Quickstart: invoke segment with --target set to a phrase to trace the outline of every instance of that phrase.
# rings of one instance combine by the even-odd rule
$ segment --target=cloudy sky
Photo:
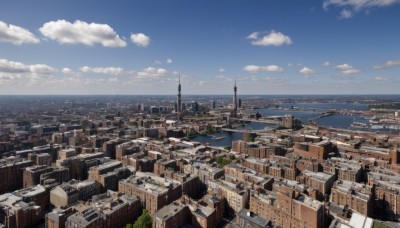
[[[191,0],[144,0],[136,1],[70,0],[66,1],[42,0],[5,0],[0,3],[0,94],[176,94],[178,76],[182,75],[182,94],[232,94],[233,81],[236,77],[239,94],[398,94],[400,86],[400,0]]]

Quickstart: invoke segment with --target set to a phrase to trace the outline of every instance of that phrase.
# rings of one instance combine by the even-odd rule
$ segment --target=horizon
[[[176,94],[180,74],[183,90],[196,94],[230,94],[236,77],[240,94],[256,95],[261,94],[305,94],[366,94],[396,94],[400,83],[400,42],[400,32],[396,18],[400,19],[400,1],[389,1],[384,4],[374,1],[364,4],[358,1],[330,0],[314,0],[303,2],[292,2],[255,0],[250,3],[242,0],[196,1],[171,0],[167,2],[154,0],[142,1],[96,1],[96,7],[89,1],[78,1],[58,2],[21,0],[21,1],[3,1],[0,12],[0,93],[6,94]]]
[[[0,97],[9,96],[171,96],[175,97],[177,95],[175,94],[0,94]],[[238,96],[400,96],[400,94],[238,94]],[[183,96],[181,97],[188,96],[233,96],[233,94],[182,94]]]

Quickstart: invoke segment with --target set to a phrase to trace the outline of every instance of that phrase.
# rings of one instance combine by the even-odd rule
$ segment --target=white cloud
[[[120,80],[118,78],[114,77],[113,78],[109,78],[107,81],[110,83],[118,82]]]
[[[340,64],[342,65],[337,65],[336,68],[342,71],[343,70],[348,70],[353,68],[354,67],[348,64]]]
[[[29,72],[29,66],[19,62],[15,62],[4,59],[0,59],[0,72],[11,73],[24,73]]]
[[[92,67],[85,66],[80,68],[80,71],[86,73],[106,74],[109,75],[115,75],[119,76],[125,74],[125,72],[123,68],[117,67],[96,67],[92,68]]]
[[[34,65],[30,65],[29,67],[31,72],[37,74],[49,75],[55,72],[56,70],[53,68],[47,65],[43,64],[36,64]]]
[[[57,70],[45,64],[40,64],[28,65],[18,62],[11,61],[4,59],[0,59],[0,72],[5,73],[30,73],[46,75],[54,73]]]
[[[52,78],[52,74],[56,72],[57,70],[47,65],[43,64],[36,64],[30,65],[19,62],[10,61],[5,59],[0,59],[0,84],[7,84],[8,86],[12,86],[18,89],[24,87],[28,87],[33,85],[37,85],[38,83],[42,83]],[[25,92],[24,90],[21,91]]]
[[[167,74],[167,70],[166,69],[160,68],[149,67],[144,69],[143,70],[138,72],[134,72],[133,75],[135,78],[142,79],[152,79],[161,77],[166,75]]]
[[[283,70],[284,69],[276,65],[262,66],[251,65],[247,65],[242,69],[245,71],[251,73],[268,72],[282,72]]]
[[[360,72],[360,70],[355,68],[352,66],[348,64],[339,64],[341,65],[337,65],[336,68],[337,69],[343,74],[355,74]]]
[[[202,86],[208,85],[211,83],[209,81],[201,80],[197,82],[196,81],[197,86],[203,87]]]
[[[248,38],[246,39],[258,39],[258,37],[260,33],[258,32],[254,32],[252,33],[246,37]]]
[[[322,65],[327,67],[335,65],[333,63],[329,61],[325,61]]]
[[[308,75],[315,74],[316,72],[316,70],[306,67],[303,67],[300,71],[299,69],[299,73],[303,75]]]
[[[371,79],[374,81],[378,81],[382,82],[383,81],[387,81],[388,79],[384,77],[375,77]]]
[[[273,29],[270,33],[260,37],[261,34],[258,32],[254,32],[248,36],[247,35],[247,39],[249,39],[254,40],[250,43],[253,45],[260,46],[280,46],[285,44],[289,45],[292,43],[291,38],[285,35],[280,32],[275,32]]]
[[[325,0],[323,4],[323,6],[326,10],[331,5],[342,7],[350,7],[357,11],[363,9],[376,7],[380,7],[392,5],[398,3],[400,3],[400,0]]]
[[[147,47],[150,43],[150,37],[149,37],[142,33],[137,33],[135,34],[131,34],[131,41],[138,46],[143,47]]]
[[[171,64],[173,63],[173,60],[170,58],[169,57],[166,61],[166,63]]]
[[[243,81],[247,82],[251,81],[255,82],[253,81],[258,81],[261,79],[258,77],[253,75],[251,76],[243,76],[235,77],[235,80],[238,81]]]
[[[88,23],[83,21],[77,20],[75,22],[71,23],[65,20],[58,20],[56,21],[51,21],[44,24],[39,30],[44,36],[52,40],[54,40],[62,44],[82,44],[86,45],[91,46],[95,44],[100,44],[105,47],[126,47],[126,42],[120,38],[118,34],[108,25],[106,24]]]
[[[340,18],[349,18],[352,16],[353,12],[357,12],[363,10],[369,11],[368,10],[368,9],[381,7],[393,5],[399,3],[400,3],[400,0],[324,0],[323,4],[323,8],[327,11],[330,6],[335,6],[343,9],[340,14]]]
[[[40,42],[38,38],[33,34],[29,31],[21,27],[15,25],[9,24],[9,25],[2,21],[0,21],[0,42],[6,42],[11,43],[15,45],[20,45],[26,43],[31,43],[35,44]]]
[[[353,14],[350,10],[344,9],[340,12],[339,18],[342,19],[348,19],[352,17],[353,15]]]
[[[268,83],[280,85],[286,84],[290,81],[289,80],[288,78],[284,78],[270,77],[266,77],[265,80],[269,82]]]
[[[386,61],[383,65],[379,65],[373,66],[374,69],[378,69],[387,68],[393,67],[400,66],[400,60],[390,60]]]
[[[67,74],[71,74],[73,71],[69,68],[63,68],[61,71],[62,73]]]
[[[224,68],[220,68],[219,67],[218,72],[223,73],[226,71]]]

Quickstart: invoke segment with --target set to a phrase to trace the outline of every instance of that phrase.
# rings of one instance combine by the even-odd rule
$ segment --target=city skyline
[[[294,3],[287,1],[199,1],[189,2],[177,1],[120,1],[111,3],[106,1],[66,2],[36,1],[6,1],[2,3],[0,22],[0,95],[35,94],[150,94],[175,95],[179,75],[182,75],[182,94],[232,94],[235,77],[240,90],[239,95],[254,94],[396,94],[399,83],[400,64],[399,49],[400,33],[397,20],[400,10],[400,1],[370,0],[357,1],[327,0]]]

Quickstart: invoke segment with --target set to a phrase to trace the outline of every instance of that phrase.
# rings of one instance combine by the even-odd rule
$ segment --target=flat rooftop
[[[249,221],[254,224],[256,224],[261,227],[268,227],[268,225],[272,222],[269,220],[267,220],[259,216],[252,213],[247,209],[241,209],[237,214],[237,216],[241,218]]]
[[[156,220],[161,220],[166,221],[177,214],[178,213],[188,207],[187,205],[183,204],[178,201],[174,201],[174,202],[166,206],[165,206],[156,212],[154,216]]]
[[[304,195],[302,195],[298,197],[294,200],[315,210],[321,209],[319,208],[323,207],[323,203],[312,198]]]
[[[152,173],[136,172],[136,174],[124,180],[123,181],[129,184],[135,185],[136,187],[152,194],[160,195],[163,194],[168,191],[169,187],[169,186],[176,187],[181,184],[180,183],[174,180],[168,178],[164,178],[157,176],[156,176]]]
[[[342,180],[335,182],[336,189],[337,189],[343,192],[349,192],[353,195],[363,200],[368,200],[370,199],[371,191],[366,188],[368,187],[362,184],[350,181]]]
[[[333,177],[335,175],[333,174],[329,174],[321,172],[315,172],[308,170],[303,170],[303,174],[318,180],[326,182],[327,181]]]

